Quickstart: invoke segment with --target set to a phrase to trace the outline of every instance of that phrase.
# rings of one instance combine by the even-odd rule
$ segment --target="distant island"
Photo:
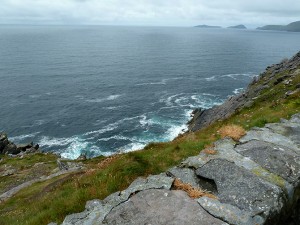
[[[300,32],[300,21],[295,21],[297,22],[293,22],[287,25],[268,25],[261,27],[256,28],[259,30],[272,30],[281,31],[296,32]]]
[[[247,29],[247,27],[245,25],[241,24],[240,25],[232,26],[227,27],[227,28],[234,29]]]
[[[220,26],[216,26],[202,25],[198,25],[194,27],[201,28],[223,28]]]

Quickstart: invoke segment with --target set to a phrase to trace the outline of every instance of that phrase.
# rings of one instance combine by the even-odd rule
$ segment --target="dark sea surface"
[[[85,153],[90,157],[140,149],[149,142],[167,141],[173,139],[185,128],[192,110],[199,107],[206,108],[222,103],[227,97],[242,91],[253,78],[264,70],[269,65],[291,56],[300,50],[300,33],[246,30],[157,27],[120,27],[98,26],[0,26],[0,130],[7,132],[12,141],[19,143],[33,141],[40,144],[43,150],[56,152],[67,158],[77,158],[81,153]]]

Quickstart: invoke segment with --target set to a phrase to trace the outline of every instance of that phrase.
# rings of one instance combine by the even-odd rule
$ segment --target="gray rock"
[[[203,198],[198,199],[198,202],[207,212],[215,217],[227,222],[230,224],[235,225],[258,225],[263,224],[264,220],[262,217],[258,216],[254,216],[253,218],[250,212],[243,211],[236,207],[228,204],[224,204],[219,202],[218,200],[205,197],[201,197]]]
[[[216,187],[214,182],[212,182],[206,179],[200,178],[195,174],[195,170],[190,168],[184,168],[174,167],[169,170],[168,170],[167,174],[175,178],[176,178],[180,179],[183,183],[187,183],[191,185],[196,188],[198,188],[204,190],[208,190],[214,194],[217,193]]]
[[[165,189],[169,190],[173,184],[174,178],[169,177],[164,174],[159,174],[161,175],[152,175],[147,178],[148,179],[139,178],[134,181],[128,188],[121,192],[114,193],[103,200],[104,203],[107,203],[113,206],[113,207],[121,203],[122,202],[127,201],[129,197],[133,194],[143,190],[152,189]]]
[[[132,183],[127,189],[121,192],[117,192],[112,194],[106,198],[102,201],[98,200],[94,200],[86,204],[86,210],[80,213],[72,214],[67,216],[64,221],[62,225],[82,225],[101,224],[107,214],[115,207],[125,202],[133,195],[141,191],[149,189],[165,189],[169,190],[171,187],[174,179],[165,175],[166,174],[162,174],[158,175],[149,176],[147,179],[139,178]]]
[[[21,152],[22,151],[27,151],[25,150],[33,147],[33,143],[32,142],[30,143],[24,144],[20,144],[16,145],[17,149],[17,150]]]
[[[62,159],[57,159],[57,163],[58,167],[61,171],[66,170],[70,169],[69,168],[68,164],[66,164],[68,163],[61,160]]]
[[[263,180],[247,170],[237,166],[233,163],[223,159],[216,159],[208,161],[208,163],[196,170],[196,174],[200,176],[214,180],[217,186],[218,192],[218,196],[217,196],[222,203],[230,204],[237,207],[242,210],[249,211],[253,215],[260,215],[267,219],[272,215],[278,213],[282,209],[285,199],[282,190],[276,186],[269,183]]]
[[[0,154],[2,153],[4,149],[8,144],[9,142],[7,138],[7,134],[5,133],[0,133]]]
[[[227,139],[220,140],[214,143],[215,147],[214,148],[218,154],[212,155],[208,155],[201,152],[198,156],[189,158],[184,161],[181,166],[186,166],[196,168],[198,168],[204,165],[211,160],[216,159],[226,159],[227,161],[234,162],[238,166],[250,171],[252,173],[253,173],[267,181],[281,187],[283,189],[287,192],[290,197],[292,197],[294,190],[293,186],[286,181],[282,178],[271,173],[249,158],[244,156],[237,152],[235,147],[235,143],[232,139],[226,138]],[[212,192],[215,193],[217,192],[213,189],[208,189],[206,189]],[[200,180],[204,179],[200,177]],[[212,183],[212,181],[209,182]]]
[[[256,128],[249,131],[248,131],[246,135],[240,139],[240,142],[243,143],[247,142],[251,140],[258,140],[272,143],[286,147],[291,149],[300,154],[300,150],[295,142],[291,139],[278,133],[275,133],[270,130],[271,129],[265,128]]]
[[[284,147],[265,142],[253,140],[241,145],[237,146],[235,150],[244,156],[249,158],[271,172],[280,176],[297,187],[300,181],[300,155],[295,154],[293,151],[286,147]]]
[[[85,210],[86,208],[89,212],[90,211],[96,208],[97,207],[101,206],[102,205],[102,201],[98,199],[94,199],[94,200],[87,201],[85,206]]]
[[[209,225],[216,225],[227,224],[222,221],[210,215],[198,205],[196,201],[188,197],[186,193],[181,191],[157,190],[145,190],[134,195],[125,203],[121,204],[116,207],[108,214],[102,224],[117,225],[139,225],[143,224],[154,225],[181,225],[185,224],[194,225],[198,224]]]
[[[3,153],[8,154],[16,155],[16,154],[20,153],[20,152],[19,148],[18,150],[15,144],[10,142],[10,143],[7,144],[3,150]]]

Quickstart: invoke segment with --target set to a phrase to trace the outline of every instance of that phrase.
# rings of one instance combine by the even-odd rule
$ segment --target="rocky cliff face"
[[[255,77],[251,83],[244,92],[238,95],[231,97],[227,100],[221,105],[205,110],[200,109],[194,110],[194,114],[192,119],[189,123],[189,131],[196,131],[202,129],[219,120],[225,119],[229,117],[236,112],[241,110],[244,108],[252,106],[254,100],[257,99],[261,92],[266,89],[269,89],[281,83],[288,85],[295,76],[300,76],[300,72],[298,68],[300,64],[300,52],[293,57],[289,60],[285,60],[278,64],[267,67],[266,71],[261,74],[257,77]],[[286,70],[288,73],[275,79],[277,74],[281,73]],[[300,86],[294,91],[299,91]],[[285,93],[288,95],[293,93]]]

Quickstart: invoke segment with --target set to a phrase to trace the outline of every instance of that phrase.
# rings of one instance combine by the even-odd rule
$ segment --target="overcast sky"
[[[250,27],[254,27],[267,24],[286,24],[295,21],[300,20],[300,0],[1,0],[0,5],[0,24],[88,24],[111,25],[138,25],[171,26],[192,26],[200,24],[216,25],[227,26],[231,25],[244,24]]]

